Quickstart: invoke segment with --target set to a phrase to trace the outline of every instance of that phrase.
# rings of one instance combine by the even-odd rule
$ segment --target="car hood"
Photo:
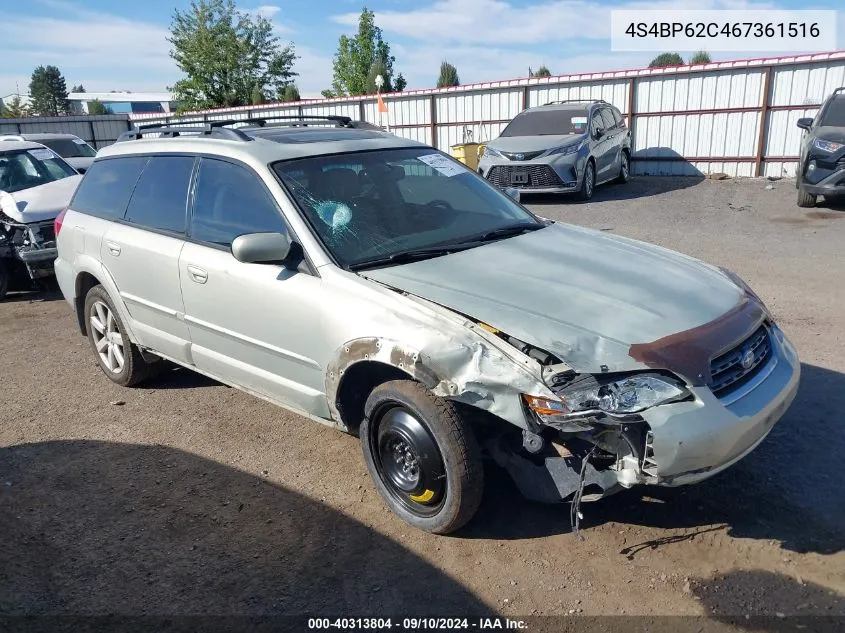
[[[30,223],[53,219],[57,216],[60,211],[68,205],[83,176],[76,175],[68,177],[42,185],[11,193],[5,192],[0,192],[0,209],[14,221],[22,223]]]
[[[488,146],[501,151],[510,152],[521,152],[523,153],[550,149],[580,142],[585,138],[585,135],[579,135],[572,134],[568,135],[544,135],[500,137],[488,143]]]
[[[434,259],[360,272],[363,276],[439,304],[486,323],[514,337],[553,353],[579,372],[622,371],[644,368],[630,356],[630,345],[647,343],[712,322],[740,304],[745,292],[718,269],[681,254],[630,239],[563,224],[553,224],[541,230]]]
[[[76,170],[86,170],[90,167],[94,160],[94,157],[69,157],[63,159]]]

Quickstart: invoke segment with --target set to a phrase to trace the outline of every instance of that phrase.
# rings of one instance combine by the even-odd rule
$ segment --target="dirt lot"
[[[449,615],[495,611],[504,614],[709,614],[714,615],[845,614],[845,495],[841,488],[845,423],[845,209],[798,210],[792,181],[739,180],[726,182],[639,178],[626,187],[603,188],[589,205],[553,199],[527,200],[539,214],[654,242],[735,270],[764,298],[797,348],[804,365],[801,391],[790,411],[760,448],[731,470],[687,490],[633,490],[584,507],[583,542],[570,533],[568,506],[541,506],[522,500],[506,476],[490,467],[485,499],[476,520],[454,537],[437,537],[413,531],[387,511],[369,480],[356,439],[308,421],[185,370],[176,370],[139,389],[122,389],[103,377],[66,304],[54,295],[15,295],[0,308],[0,614],[46,613],[219,614],[325,613],[367,615],[426,613]]]

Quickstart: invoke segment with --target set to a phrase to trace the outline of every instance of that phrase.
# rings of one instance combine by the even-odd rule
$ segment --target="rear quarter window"
[[[126,208],[136,184],[149,158],[129,156],[125,157],[95,161],[85,174],[70,204],[73,210],[107,219],[123,218]]]

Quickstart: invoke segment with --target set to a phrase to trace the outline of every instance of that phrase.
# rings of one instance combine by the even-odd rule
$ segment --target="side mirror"
[[[520,190],[516,188],[510,187],[506,187],[502,189],[503,193],[517,202],[520,202],[521,197]]]
[[[278,263],[284,261],[291,252],[291,241],[286,232],[269,233],[255,233],[238,236],[231,244],[231,252],[238,261],[245,263]]]
[[[594,132],[594,135],[596,139],[600,139],[605,134],[605,130],[601,127],[597,127]]]
[[[812,127],[814,119],[812,118],[799,118],[796,123],[797,127],[808,130]]]

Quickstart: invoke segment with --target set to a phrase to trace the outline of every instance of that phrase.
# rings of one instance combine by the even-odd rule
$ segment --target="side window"
[[[615,108],[610,108],[618,128],[625,128],[625,122],[624,118],[619,111]]]
[[[234,239],[240,235],[258,232],[274,232],[283,230],[284,223],[279,210],[257,175],[244,167],[220,160],[203,158],[200,165],[194,198],[190,232],[192,239],[228,247]]]
[[[133,190],[144,167],[149,159],[145,157],[126,157],[95,161],[87,171],[75,193],[70,205],[75,210],[107,219],[122,218]]]
[[[591,133],[595,136],[595,131],[600,128],[605,128],[605,125],[601,117],[599,110],[595,110],[592,115],[591,120]]]
[[[161,156],[150,158],[134,189],[127,209],[125,218],[128,222],[149,228],[177,233],[185,233],[187,198],[194,158],[181,156]]]
[[[604,125],[604,129],[608,131],[616,128],[616,122],[609,108],[602,108],[600,112]]]

